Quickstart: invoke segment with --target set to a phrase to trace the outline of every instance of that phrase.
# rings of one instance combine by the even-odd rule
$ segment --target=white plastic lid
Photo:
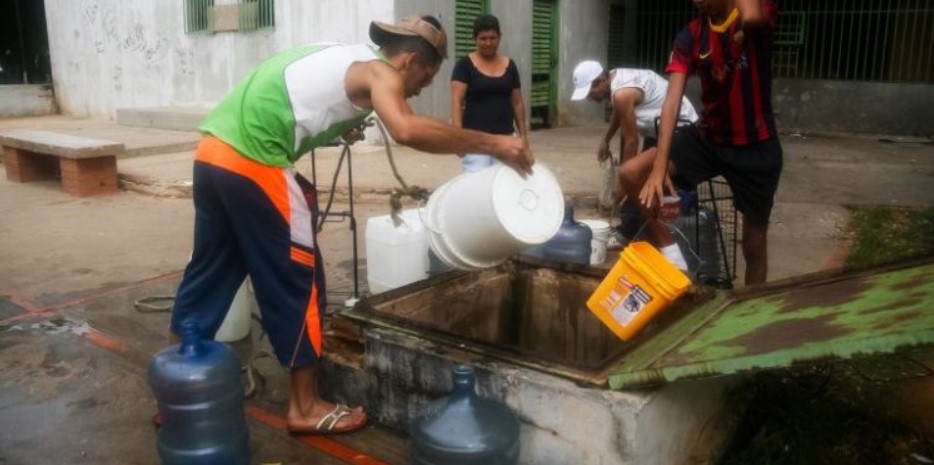
[[[581,219],[577,221],[586,225],[592,230],[596,232],[608,231],[610,229],[610,225],[607,221],[596,219]]]
[[[532,167],[533,173],[524,179],[513,169],[503,166],[496,175],[492,188],[494,210],[502,226],[517,240],[532,245],[545,243],[556,234],[562,223],[564,211],[564,199],[559,183],[545,165],[539,162]]]

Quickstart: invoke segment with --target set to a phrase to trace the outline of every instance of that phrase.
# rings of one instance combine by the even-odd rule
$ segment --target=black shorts
[[[777,137],[760,142],[742,146],[715,145],[704,139],[698,129],[678,131],[675,133],[670,154],[670,161],[675,165],[675,173],[671,178],[678,188],[694,189],[697,185],[719,175],[724,177],[732,189],[735,206],[752,225],[763,226],[768,224],[783,165],[783,154],[781,145]]]

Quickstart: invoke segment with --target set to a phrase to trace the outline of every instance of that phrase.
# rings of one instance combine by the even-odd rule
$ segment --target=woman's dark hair
[[[422,38],[417,36],[405,36],[397,35],[388,37],[381,47],[387,55],[392,56],[400,53],[413,52],[417,55],[423,64],[430,66],[439,65],[442,61],[442,57],[438,52],[429,42]],[[428,15],[420,17],[425,21],[429,23],[440,31],[444,31],[441,24],[434,16]]]
[[[484,14],[476,18],[473,25],[473,38],[476,39],[481,32],[491,30],[496,31],[497,35],[501,35],[500,25],[497,17],[488,14]]]

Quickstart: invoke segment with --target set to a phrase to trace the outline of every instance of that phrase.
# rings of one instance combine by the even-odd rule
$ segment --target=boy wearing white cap
[[[623,68],[607,70],[597,61],[588,60],[580,63],[575,67],[573,78],[575,88],[571,98],[574,102],[586,99],[596,102],[602,102],[610,99],[613,110],[609,127],[597,150],[598,159],[602,161],[610,156],[608,145],[617,130],[622,130],[622,145],[621,160],[626,160],[636,155],[639,148],[639,136],[653,141],[656,137],[656,121],[660,116],[668,86],[666,79],[650,70]],[[683,96],[679,122],[689,124],[697,122],[698,116],[690,102]]]
[[[668,82],[661,76],[650,70],[623,68],[607,70],[597,61],[587,60],[576,65],[573,75],[574,89],[571,99],[577,101],[586,99],[596,102],[610,100],[613,110],[608,128],[597,149],[598,161],[603,162],[612,156],[609,145],[617,130],[621,130],[621,148],[619,164],[636,156],[640,149],[640,135],[643,141],[642,150],[655,148],[657,120],[660,116],[668,87]],[[620,207],[622,220],[617,233],[630,240],[637,234],[643,221],[635,199],[629,199]],[[698,115],[686,97],[682,97],[678,122],[684,125],[690,125],[698,121]],[[687,264],[677,244],[662,249],[663,254],[680,269],[687,269]],[[622,188],[614,193],[614,206],[622,199]],[[624,181],[620,175],[620,185]]]

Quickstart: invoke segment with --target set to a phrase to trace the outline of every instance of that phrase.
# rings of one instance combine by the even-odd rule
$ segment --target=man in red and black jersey
[[[666,189],[674,193],[674,187],[690,188],[719,174],[726,178],[733,192],[735,206],[743,215],[743,251],[746,264],[745,284],[764,283],[767,275],[767,235],[769,219],[782,167],[782,149],[778,139],[771,103],[771,72],[773,41],[777,15],[774,0],[693,0],[700,14],[677,35],[666,71],[670,80],[662,112],[657,149],[647,151],[625,163],[621,169],[628,195],[639,198],[645,209],[656,209]],[[696,73],[701,79],[703,111],[699,124],[695,128],[674,130],[687,78]],[[668,229],[653,219],[648,225],[664,255],[674,262],[683,259]]]

